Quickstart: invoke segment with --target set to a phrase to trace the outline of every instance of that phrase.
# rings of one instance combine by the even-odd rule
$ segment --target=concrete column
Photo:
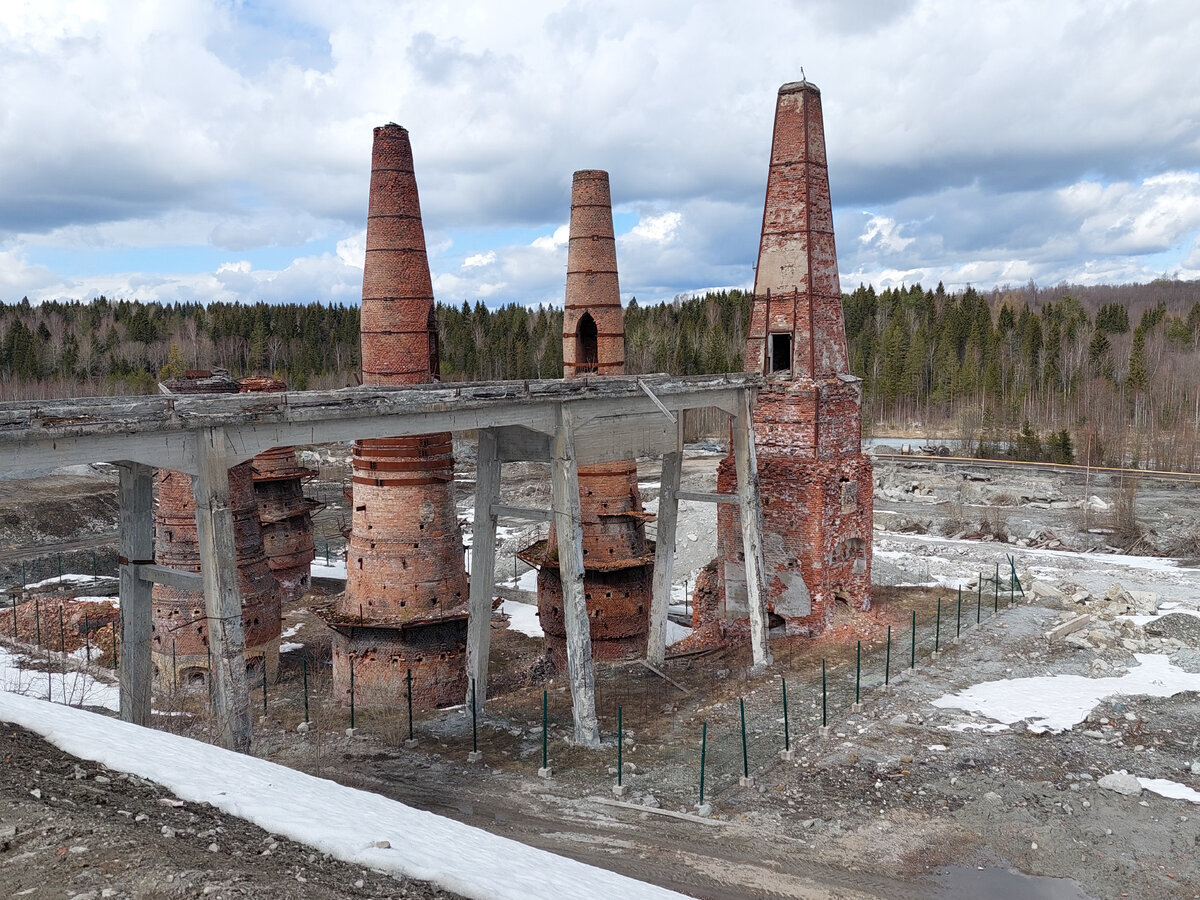
[[[582,527],[577,464],[575,455],[573,413],[568,406],[559,406],[557,425],[551,446],[552,498],[559,553],[559,570],[563,594],[568,674],[572,693],[575,736],[578,743],[591,749],[600,746],[598,723],[595,708],[595,694],[589,621],[584,592],[584,571],[582,547]]]
[[[733,425],[734,456],[738,490],[739,514],[742,532],[748,607],[754,668],[763,669],[773,662],[769,647],[768,626],[763,579],[765,567],[762,546],[762,524],[758,474],[751,415],[749,391],[742,391]]]
[[[251,724],[245,664],[241,598],[239,589],[233,519],[229,504],[230,494],[224,428],[210,428],[197,433],[197,470],[192,482],[196,505],[196,519],[212,666],[213,697],[222,743],[228,749],[248,753],[251,743]]]
[[[120,462],[119,467],[119,612],[121,637],[119,651],[120,719],[149,727],[151,716],[152,677],[151,645],[152,627],[151,582],[141,580],[137,574],[137,564],[153,563],[154,543],[153,491],[153,468],[136,462]]]
[[[647,660],[654,665],[662,665],[665,657],[666,630],[673,579],[678,503],[682,457],[682,416],[680,416],[675,449],[663,454],[658,512],[652,600],[647,648]]]
[[[490,429],[481,429],[478,433],[477,460],[476,464],[477,474],[473,534],[471,551],[470,598],[466,661],[468,675],[475,683],[475,700],[477,711],[482,713],[485,706],[490,649],[490,628],[495,579],[495,551],[497,522],[494,507],[499,499],[501,467],[497,452],[496,433]],[[471,684],[468,680],[466,700],[468,707],[472,700]]]

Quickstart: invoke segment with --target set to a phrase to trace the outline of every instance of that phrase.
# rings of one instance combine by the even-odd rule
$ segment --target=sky
[[[0,0],[0,300],[111,297],[167,301],[359,302],[373,126],[395,121],[410,130],[436,298],[442,302],[562,304],[572,172],[596,167],[610,172],[622,296],[648,302],[711,288],[751,286],[756,259],[776,91],[803,75],[821,88],[842,288],[942,282],[949,288],[1125,282],[1200,277],[1200,14],[1192,0],[1005,0],[984,4],[939,0],[639,0],[537,0],[439,3],[372,0]]]

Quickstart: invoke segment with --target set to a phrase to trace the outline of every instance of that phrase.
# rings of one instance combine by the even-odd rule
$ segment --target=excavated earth
[[[335,581],[284,609],[290,648],[256,729],[255,754],[698,897],[890,898],[1200,898],[1200,805],[1137,789],[1125,794],[1100,786],[1101,778],[1123,770],[1200,790],[1200,697],[1192,690],[1167,698],[1117,695],[1103,699],[1069,730],[1040,733],[1021,721],[1004,728],[982,714],[932,705],[933,700],[981,682],[1050,675],[1112,677],[1136,667],[1135,653],[1164,653],[1195,671],[1200,635],[1183,614],[1142,627],[1117,616],[1150,613],[1158,604],[1198,605],[1200,573],[1190,559],[1171,565],[1110,555],[1120,485],[1055,473],[967,468],[921,459],[877,462],[877,590],[868,614],[841,609],[822,641],[772,636],[775,667],[752,675],[747,650],[737,646],[670,659],[657,674],[635,663],[597,666],[597,701],[605,746],[595,752],[573,746],[568,688],[543,660],[540,641],[507,627],[524,597],[517,569],[494,621],[488,715],[475,730],[461,708],[416,716],[412,750],[404,708],[359,708],[356,737],[347,737],[348,710],[328,702],[329,637],[310,613]],[[448,896],[335,862],[211,809],[165,806],[160,788],[70,759],[35,737],[9,728],[0,737],[0,893],[30,896]],[[1135,496],[1143,547],[1186,546],[1198,516],[1196,486],[1142,482]],[[680,514],[678,579],[691,578],[713,554],[712,507],[683,503]],[[981,609],[976,628],[977,574],[1010,555],[1027,593]],[[212,728],[199,697],[160,697],[164,726],[206,740]],[[532,466],[505,468],[505,503],[547,504],[544,475]],[[907,642],[913,610],[929,629],[940,600],[945,618],[935,659],[931,631],[923,634],[911,669]],[[684,486],[711,490],[717,452],[690,452]],[[829,732],[819,734],[821,659],[830,677]],[[858,642],[865,652],[861,709],[849,709]],[[615,798],[617,708],[623,712],[623,798]],[[501,576],[531,532],[502,534]],[[310,731],[302,735],[301,657],[310,673]],[[705,805],[698,806],[701,727],[709,734]],[[788,680],[790,760],[783,760],[782,676]],[[337,501],[319,519],[319,540],[336,540]],[[1083,614],[1092,618],[1072,635],[1050,640],[1046,632]],[[543,696],[549,711],[546,748],[554,776],[541,779]],[[747,709],[748,753],[744,763],[737,737],[741,700]],[[895,638],[884,692],[881,661],[889,625]],[[966,614],[951,624],[959,584],[966,586]],[[459,453],[466,465],[461,495],[469,511],[469,453]],[[1007,541],[979,540],[983,531],[1004,532]],[[654,482],[655,463],[646,462],[639,477]],[[473,745],[483,751],[483,763],[466,762]],[[336,473],[320,489],[335,499]],[[739,784],[744,764],[754,782]]]

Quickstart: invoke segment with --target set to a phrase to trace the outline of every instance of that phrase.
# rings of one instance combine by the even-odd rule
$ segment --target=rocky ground
[[[669,660],[662,677],[636,665],[599,667],[597,693],[606,746],[596,753],[572,747],[566,685],[539,665],[540,643],[494,622],[494,698],[477,734],[484,764],[466,764],[473,729],[461,710],[416,718],[417,748],[405,750],[406,722],[402,710],[360,710],[360,737],[345,737],[347,711],[325,702],[321,666],[328,647],[303,601],[288,610],[284,624],[303,647],[289,653],[256,734],[258,754],[558,852],[703,897],[1200,897],[1200,805],[1145,790],[1128,776],[1166,780],[1200,791],[1200,697],[1194,688],[1167,697],[1115,694],[1098,699],[1072,728],[1047,730],[1034,719],[1006,722],[937,700],[986,682],[1057,676],[1116,679],[1140,669],[1138,654],[1161,654],[1187,673],[1200,672],[1200,619],[1183,611],[1198,606],[1200,571],[1150,558],[1111,555],[1121,486],[1049,473],[955,469],[944,463],[918,460],[878,462],[876,568],[882,582],[870,614],[841,611],[823,642],[774,639],[775,668],[765,676],[749,677],[743,649]],[[0,888],[36,889],[30,896],[72,896],[105,889],[145,896],[200,896],[206,883],[263,896],[297,896],[296,867],[317,890],[346,893],[362,877],[365,895],[394,896],[359,870],[343,871],[298,847],[261,856],[267,836],[216,812],[161,806],[153,786],[82,768],[34,739],[4,731],[1,823],[17,828],[0,858]],[[1142,548],[1186,541],[1197,519],[1196,487],[1144,481],[1135,492],[1135,518],[1148,533]],[[1026,590],[973,628],[978,576],[1011,555]],[[712,556],[711,507],[682,504],[678,578],[686,578]],[[929,630],[940,597],[946,619],[935,659],[927,629],[910,670],[907,645],[912,611]],[[509,499],[536,506],[545,490],[535,471],[508,478]],[[301,654],[313,674],[312,731],[298,734],[304,706],[297,676]],[[738,784],[742,761],[735,734],[741,699],[748,709],[750,785]],[[717,456],[691,453],[685,482],[709,490]],[[170,727],[205,736],[202,707],[184,698]],[[819,734],[820,658],[827,659],[832,695],[829,733]],[[788,679],[792,760],[781,760],[780,675]],[[616,706],[623,708],[626,796],[616,798]],[[549,701],[551,780],[540,779],[542,690]],[[862,708],[848,710],[857,642],[865,647]],[[700,725],[709,735],[706,807],[698,809]],[[949,617],[962,584],[968,612],[957,644]],[[884,692],[881,659],[888,625],[896,637]],[[106,859],[114,880],[89,880],[77,872],[103,869]],[[1009,540],[980,541],[982,521]],[[27,879],[58,865],[64,877]],[[505,534],[508,550],[530,536]],[[650,462],[640,470],[644,482],[656,478]]]

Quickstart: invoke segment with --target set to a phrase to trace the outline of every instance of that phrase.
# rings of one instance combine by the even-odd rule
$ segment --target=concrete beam
[[[485,708],[490,651],[490,633],[495,580],[496,508],[500,490],[501,466],[497,453],[497,438],[493,431],[484,428],[478,434],[475,512],[472,541],[467,648],[467,671],[469,679],[465,702],[469,711],[473,696],[471,681],[475,684],[474,699],[478,713]]]
[[[199,592],[203,592],[203,578],[201,574],[154,564],[142,564],[134,566],[136,578],[151,584],[161,584],[181,589]]]
[[[154,553],[153,472],[149,466],[133,462],[123,462],[118,465],[119,535],[119,613],[121,638],[119,652],[119,715],[122,720],[148,727],[151,723],[152,677],[151,645],[152,633],[152,584],[140,578],[137,571],[144,563],[152,562]]]
[[[652,599],[647,648],[647,661],[654,666],[662,666],[665,656],[666,630],[673,579],[678,503],[682,458],[682,425],[677,428],[676,447],[663,455],[658,512]]]
[[[558,545],[559,564],[563,596],[568,676],[572,693],[575,740],[583,746],[597,749],[600,745],[598,723],[595,707],[595,690],[589,618],[585,600],[580,496],[575,451],[574,414],[571,406],[561,406],[558,411],[559,419],[552,444],[552,494]]]
[[[245,662],[241,599],[238,585],[234,527],[231,509],[225,434],[223,428],[211,428],[204,431],[198,444],[199,466],[192,483],[196,504],[196,518],[212,665],[210,676],[221,742],[228,749],[247,753],[251,745],[251,724]]]
[[[729,494],[710,492],[678,491],[677,494],[677,499],[698,502],[702,502],[736,504],[741,503],[738,494]]]
[[[584,416],[599,429],[595,449],[585,445],[576,462],[597,462],[655,451],[662,444],[663,408],[671,412],[711,406],[733,413],[744,386],[761,383],[760,376],[737,373],[676,378],[669,376],[617,376],[521,382],[476,383],[453,386],[434,384],[391,389],[359,387],[334,391],[288,392],[271,394],[181,395],[0,403],[0,476],[101,460],[132,460],[194,475],[199,465],[195,437],[208,428],[223,428],[227,437],[226,461],[232,466],[272,447],[344,441],[350,439],[467,431],[508,426],[529,433],[549,434],[556,428],[558,406],[567,402],[578,405],[576,429],[584,433]],[[610,449],[614,432],[628,428],[639,448]],[[527,440],[528,448],[511,452],[543,456],[542,442]],[[639,417],[647,419],[641,428],[617,420]]]
[[[497,503],[492,503],[491,508],[492,516],[499,518],[513,518],[526,521],[545,522],[551,521],[553,517],[552,511],[532,508],[510,506]]]
[[[767,614],[763,579],[765,567],[762,545],[762,525],[757,466],[751,417],[750,396],[748,390],[743,396],[733,423],[734,456],[738,487],[739,513],[743,540],[748,612],[750,622],[753,664],[756,669],[767,668],[773,661],[770,651]]]

